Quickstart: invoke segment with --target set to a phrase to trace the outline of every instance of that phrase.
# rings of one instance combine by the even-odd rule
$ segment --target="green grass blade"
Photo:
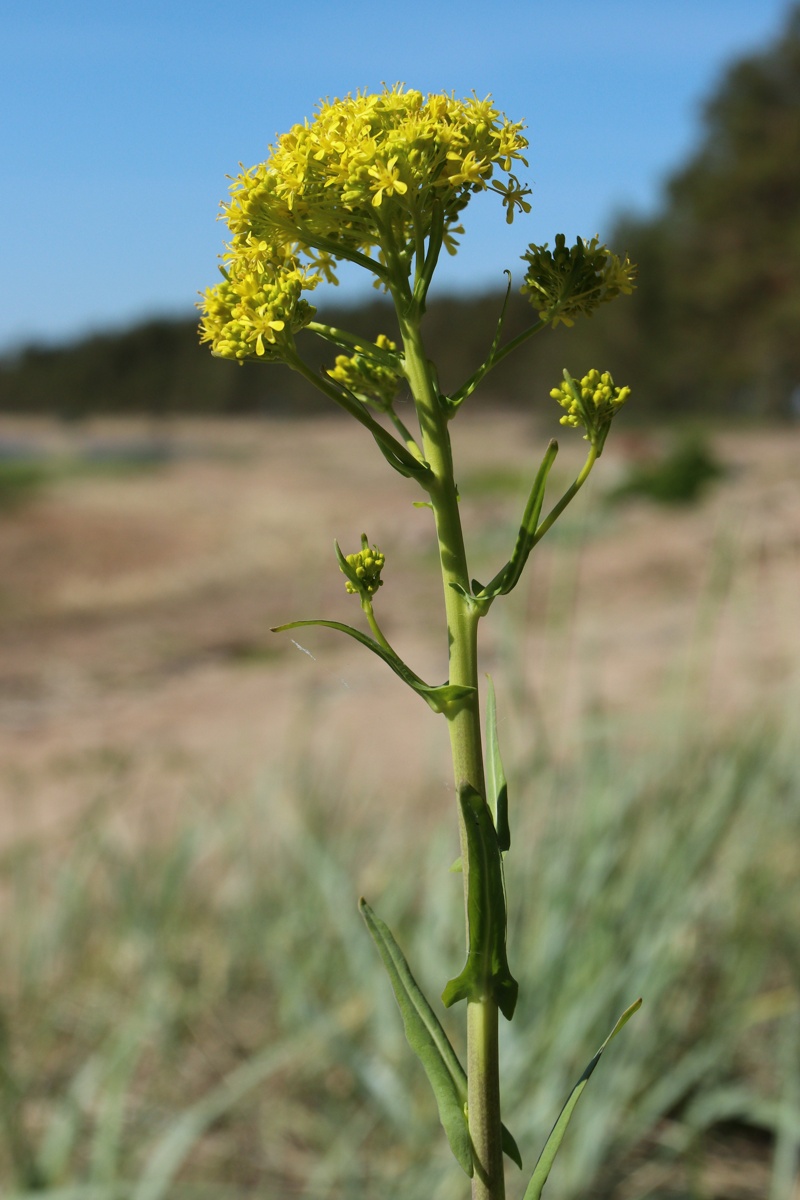
[[[221,1118],[244,1096],[292,1061],[297,1053],[298,1046],[294,1043],[278,1048],[270,1047],[235,1068],[226,1075],[220,1084],[178,1116],[157,1143],[146,1164],[137,1186],[132,1193],[132,1200],[162,1200],[173,1195],[171,1190],[175,1176],[192,1149],[212,1124]],[[307,1048],[311,1049],[316,1044],[315,1039],[306,1038]]]
[[[407,1041],[423,1066],[436,1098],[440,1119],[455,1158],[468,1176],[473,1176],[473,1157],[466,1114],[467,1086],[466,1076],[444,1030],[412,974],[403,954],[385,923],[378,918],[363,897],[358,905],[385,966],[402,1016]]]
[[[641,997],[625,1010],[604,1042],[594,1056],[573,1088],[550,1134],[538,1160],[531,1179],[525,1192],[523,1200],[539,1200],[576,1105],[606,1047],[632,1016],[641,1006]]]
[[[486,723],[486,767],[487,801],[491,810],[497,835],[499,849],[504,852],[510,848],[510,831],[508,819],[508,793],[507,782],[500,754],[497,730],[496,697],[492,678],[487,675],[488,685]]]
[[[101,1097],[89,1154],[88,1173],[89,1183],[108,1184],[114,1183],[120,1171],[125,1120],[130,1098],[130,1090],[132,1079],[158,1022],[158,996],[154,993],[144,1011],[136,1015],[135,1019],[113,1036],[103,1055]]]
[[[45,1181],[40,1177],[33,1146],[30,1141],[22,1117],[22,1104],[24,1092],[16,1078],[11,1061],[11,1037],[5,1012],[0,1007],[0,1136],[5,1135],[15,1183],[32,1188],[41,1187]]]

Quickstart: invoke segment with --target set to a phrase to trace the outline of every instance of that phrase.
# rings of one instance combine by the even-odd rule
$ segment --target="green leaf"
[[[360,594],[362,586],[356,574],[355,569],[347,560],[340,547],[338,540],[334,539],[334,546],[337,559],[340,569],[347,579],[357,590]]]
[[[606,1047],[632,1016],[642,1005],[641,997],[624,1011],[608,1036],[590,1062],[573,1088],[550,1134],[538,1160],[532,1177],[524,1194],[523,1200],[539,1200],[577,1102]]]
[[[380,658],[410,687],[421,696],[436,713],[444,712],[446,708],[463,700],[473,693],[475,689],[465,685],[428,685],[407,666],[398,656],[358,629],[343,623],[329,620],[316,619],[290,622],[271,629],[271,632],[278,633],[302,627],[316,626],[333,629],[346,634],[368,648]]]
[[[483,797],[470,784],[459,789],[459,797],[466,834],[468,862],[468,888],[467,901],[468,943],[467,960],[460,974],[448,982],[442,994],[443,1003],[448,1007],[460,1000],[478,1000],[490,994],[507,1020],[512,1020],[519,987],[509,970],[506,949],[506,907],[502,860],[490,811]]]
[[[488,683],[486,725],[486,766],[487,798],[494,822],[500,852],[508,851],[510,847],[510,831],[508,819],[508,792],[507,783],[500,754],[497,730],[496,697],[492,678],[487,675]]]
[[[423,1066],[436,1098],[440,1119],[454,1156],[468,1176],[473,1176],[472,1150],[466,1114],[467,1088],[466,1076],[445,1032],[411,972],[403,954],[385,923],[378,918],[363,897],[358,905],[386,968],[402,1017],[407,1041]]]
[[[428,472],[418,463],[412,466],[407,460],[401,458],[393,448],[385,444],[383,439],[373,434],[374,439],[382,455],[393,469],[406,478],[421,478]]]
[[[488,355],[482,364],[462,386],[447,399],[451,417],[465,400],[472,394],[493,365],[499,345],[506,316],[512,285],[512,275],[507,269],[504,273],[508,276],[507,288],[493,340]]]
[[[501,1135],[502,1147],[504,1154],[508,1157],[517,1165],[520,1170],[524,1167],[520,1151],[515,1140],[505,1125],[501,1125]]]
[[[407,1040],[423,1065],[437,1101],[441,1121],[456,1159],[470,1178],[474,1172],[467,1117],[467,1076],[442,1026],[416,981],[401,950],[388,927],[362,898],[359,902],[359,908],[386,968],[402,1016]],[[522,1169],[522,1159],[515,1140],[506,1126],[501,1125],[502,1147],[505,1154]]]
[[[544,499],[548,476],[558,453],[558,443],[553,439],[549,444],[534,481],[523,516],[514,550],[509,561],[483,590],[480,596],[491,598],[509,593],[517,584],[536,540],[537,527]]]

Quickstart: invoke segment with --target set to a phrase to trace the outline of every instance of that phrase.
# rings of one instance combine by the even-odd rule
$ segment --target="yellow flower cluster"
[[[279,359],[292,349],[292,335],[310,321],[313,310],[301,297],[301,291],[314,289],[322,278],[335,283],[337,262],[345,258],[370,268],[384,285],[401,273],[407,280],[415,257],[418,270],[431,241],[454,252],[458,217],[474,192],[490,189],[501,195],[510,222],[516,209],[529,211],[528,191],[510,171],[527,145],[520,123],[510,123],[489,98],[457,100],[450,94],[424,94],[397,86],[377,94],[358,94],[320,103],[316,115],[278,138],[266,161],[244,171],[232,181],[230,202],[222,207],[233,238],[224,257],[224,281],[204,294],[201,335],[221,357]]]
[[[345,561],[353,578],[348,578],[345,585],[348,593],[352,594],[365,593],[370,596],[375,594],[384,581],[379,577],[385,563],[385,556],[374,546],[370,548],[365,535],[362,535],[362,550],[358,553],[346,555]]]
[[[336,357],[334,368],[326,370],[328,375],[346,388],[360,400],[383,412],[389,410],[402,382],[402,377],[398,372],[378,361],[364,348],[359,346],[352,356],[340,355]],[[374,344],[381,353],[395,353],[398,347],[386,335],[380,334]]]
[[[601,373],[594,368],[578,381],[572,378],[564,371],[564,382],[549,393],[567,412],[560,419],[561,424],[586,429],[585,439],[601,449],[613,417],[631,394],[630,387],[616,387],[609,372]]]
[[[552,252],[546,242],[543,246],[532,245],[522,257],[529,264],[522,289],[541,317],[555,328],[559,322],[571,327],[579,315],[590,315],[602,303],[611,301],[620,294],[630,294],[634,287],[636,268],[627,257],[622,261],[595,237],[589,241],[579,238],[573,247],[567,248],[565,235],[557,234]]]
[[[234,252],[251,237],[265,240],[277,249],[320,251],[335,259],[338,252],[370,254],[374,248],[385,255],[389,241],[402,252],[429,234],[435,200],[443,206],[445,229],[452,225],[474,191],[490,188],[499,191],[508,210],[525,206],[526,190],[509,171],[527,145],[520,123],[510,123],[488,98],[458,100],[447,94],[427,95],[397,86],[377,94],[363,94],[322,102],[312,120],[296,125],[270,148],[269,159],[235,178],[225,214],[233,236]],[[491,183],[496,167],[511,176],[504,188]]]
[[[314,318],[315,308],[301,298],[302,290],[315,287],[319,277],[289,261],[279,265],[253,255],[233,261],[223,273],[223,282],[205,291],[201,324],[201,341],[211,343],[213,353],[218,356],[241,361],[254,356],[269,361],[281,361],[294,334]]]

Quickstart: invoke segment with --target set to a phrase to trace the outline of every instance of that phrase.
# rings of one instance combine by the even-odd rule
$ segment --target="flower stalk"
[[[584,315],[632,288],[635,269],[592,238],[569,248],[559,234],[553,251],[531,244],[522,256],[527,265],[523,290],[535,310],[531,326],[503,345],[501,337],[511,283],[485,360],[457,391],[444,396],[423,339],[425,307],[441,250],[456,251],[462,213],[475,191],[488,190],[499,195],[509,221],[530,209],[528,188],[512,173],[527,146],[522,124],[509,121],[488,99],[423,94],[397,86],[378,95],[359,94],[321,104],[315,118],[282,135],[266,160],[235,178],[224,213],[233,237],[224,258],[223,280],[204,294],[201,336],[221,358],[286,363],[362,424],[390,465],[420,488],[433,515],[442,583],[448,674],[444,684],[429,685],[399,656],[382,631],[373,606],[383,581],[384,555],[362,534],[360,551],[336,554],[349,593],[358,595],[370,633],[330,619],[293,621],[279,630],[314,624],[344,633],[374,652],[448,724],[457,805],[466,925],[466,963],[441,992],[445,1007],[466,1001],[467,1066],[465,1071],[388,928],[363,900],[360,908],[389,975],[409,1041],[434,1088],[441,1121],[457,1162],[471,1179],[473,1200],[505,1200],[504,1157],[522,1166],[520,1151],[501,1118],[498,1018],[513,1019],[518,987],[508,965],[503,857],[510,847],[506,780],[499,757],[494,689],[490,684],[485,760],[479,700],[478,625],[495,601],[515,588],[532,551],[577,494],[603,450],[612,419],[631,391],[615,386],[609,373],[591,370],[577,381],[568,373],[551,395],[565,411],[561,424],[583,428],[590,447],[581,473],[541,521],[546,488],[558,447],[552,440],[536,473],[510,557],[485,587],[471,578],[448,424],[494,366],[538,332]],[[316,319],[316,309],[304,298],[324,280],[333,284],[339,261],[358,263],[392,297],[401,345],[382,334],[373,343]],[[597,1054],[571,1094],[539,1158],[523,1200],[538,1200],[574,1105],[598,1059]],[[343,353],[320,375],[302,357],[302,338],[312,333]],[[404,388],[411,394],[419,432],[410,430],[393,407]],[[634,1009],[633,1005],[613,1029],[612,1037]]]

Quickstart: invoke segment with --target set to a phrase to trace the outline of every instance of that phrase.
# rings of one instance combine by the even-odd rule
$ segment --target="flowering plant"
[[[418,485],[433,513],[443,585],[450,674],[443,684],[429,685],[399,656],[382,632],[372,603],[383,581],[384,555],[363,536],[361,550],[346,555],[335,545],[347,592],[358,595],[370,632],[331,620],[294,621],[275,631],[315,624],[343,632],[374,652],[447,723],[452,748],[467,922],[467,961],[441,993],[444,1006],[466,1001],[468,1047],[465,1071],[392,934],[363,899],[360,908],[389,974],[410,1044],[426,1069],[453,1154],[472,1181],[473,1200],[501,1200],[505,1195],[503,1154],[523,1166],[518,1146],[501,1120],[497,1016],[513,1019],[518,989],[507,959],[503,860],[511,845],[506,780],[499,752],[494,689],[489,681],[484,741],[479,709],[478,625],[496,599],[514,589],[532,551],[577,493],[602,451],[614,416],[631,392],[593,368],[577,381],[568,373],[550,395],[565,409],[562,424],[584,429],[589,446],[584,468],[543,518],[546,484],[559,447],[551,440],[537,469],[510,557],[486,585],[471,577],[459,510],[448,424],[491,369],[538,331],[584,316],[633,287],[636,269],[593,238],[568,247],[560,234],[554,247],[530,245],[523,256],[527,266],[523,288],[535,313],[530,326],[511,340],[502,340],[509,290],[483,364],[451,394],[443,394],[422,338],[426,300],[441,250],[456,253],[463,211],[475,193],[489,190],[499,196],[509,221],[530,210],[529,191],[514,174],[527,147],[522,124],[509,121],[489,99],[428,95],[398,87],[321,103],[315,116],[280,137],[266,160],[235,178],[224,212],[232,237],[223,259],[222,281],[204,293],[201,335],[216,355],[234,360],[280,361],[295,369],[365,427],[392,468]],[[324,281],[335,283],[342,260],[360,265],[393,300],[402,344],[381,335],[373,343],[316,320],[316,310],[304,296]],[[604,1048],[638,1006],[639,1000],[624,1013],[571,1093],[543,1149],[524,1195],[526,1200],[539,1198],[573,1109]],[[318,375],[300,353],[301,335],[321,337],[339,352],[332,367]],[[409,431],[393,405],[404,387],[412,395],[419,431]]]

